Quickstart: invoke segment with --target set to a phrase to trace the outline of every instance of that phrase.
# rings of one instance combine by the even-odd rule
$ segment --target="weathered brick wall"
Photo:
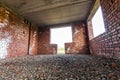
[[[94,37],[93,32],[92,21],[88,21],[87,25],[88,27],[88,32],[89,40],[93,39],[93,35]]]
[[[19,18],[14,14],[12,12],[1,6],[0,9],[0,56],[1,58],[10,57],[19,56],[26,55],[28,50],[28,43],[29,29],[29,25],[24,23],[24,19],[23,21],[22,18]]]
[[[93,54],[102,55],[109,57],[116,58],[120,58],[120,0],[101,0],[101,6],[103,11],[103,15],[105,23],[106,32],[93,39],[90,41],[91,45],[91,47],[90,45]]]
[[[29,44],[29,53],[30,55],[34,55],[38,54],[38,27],[37,27],[33,25],[32,25],[29,30],[30,31],[29,36],[30,36],[29,39],[30,43]]]
[[[38,32],[38,54],[56,54],[57,52],[57,44],[50,44],[50,28],[42,27],[43,28],[39,27]]]
[[[78,24],[74,23],[72,26],[72,36],[73,40],[72,38],[73,42],[71,43],[65,43],[65,53],[68,54],[88,54],[89,52],[87,40],[87,38],[86,34],[87,36],[86,31],[85,29],[86,25],[85,23],[76,23]]]

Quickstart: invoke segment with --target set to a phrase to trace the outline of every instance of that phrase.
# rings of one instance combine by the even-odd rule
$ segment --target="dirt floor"
[[[94,56],[86,55],[40,55],[36,56],[28,56],[12,58],[4,59],[0,60],[0,80],[120,80],[120,61],[118,60],[107,58]]]

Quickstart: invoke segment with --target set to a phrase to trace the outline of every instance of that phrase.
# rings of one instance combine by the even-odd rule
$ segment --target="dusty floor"
[[[49,55],[42,55],[38,56],[28,56],[16,58],[12,58],[0,60],[0,80],[120,80],[120,61],[111,59],[109,59],[101,57],[92,56],[84,55],[53,55],[55,56]]]

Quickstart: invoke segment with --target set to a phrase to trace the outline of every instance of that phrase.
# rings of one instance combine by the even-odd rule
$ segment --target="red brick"
[[[115,16],[119,14],[120,14],[120,2],[119,2],[120,0],[111,0],[113,1],[109,0],[101,0],[100,3],[101,1],[102,12],[103,10],[103,15],[105,23],[106,32],[96,37],[91,40],[90,41],[90,48],[93,54],[98,55],[103,55],[109,57],[115,58],[119,58],[120,56],[120,55],[118,55],[120,52],[120,45],[117,44],[120,44],[119,41],[120,40],[119,35],[119,29],[120,19],[118,17],[120,16]],[[105,45],[100,45],[103,44]]]
[[[85,28],[85,23],[79,23],[77,24],[73,23],[72,28],[72,32],[73,42],[71,43],[65,43],[65,53],[68,54],[88,54],[89,52],[87,42],[87,37],[85,31],[86,33]]]
[[[0,47],[1,51],[0,50],[1,54],[4,54],[4,57],[8,57],[21,56],[26,55],[28,52],[28,46],[29,30],[29,25],[25,23],[24,22],[22,18],[20,18],[5,8],[4,7],[0,7],[0,43],[1,49]]]
[[[29,37],[30,35],[29,39],[30,37],[29,49],[29,53],[30,55],[34,55],[38,54],[38,28],[37,27],[32,25],[30,29],[30,32]]]
[[[57,52],[57,44],[50,44],[50,28],[44,28],[46,27],[42,28],[44,27],[39,27],[38,32],[38,54],[56,54]]]

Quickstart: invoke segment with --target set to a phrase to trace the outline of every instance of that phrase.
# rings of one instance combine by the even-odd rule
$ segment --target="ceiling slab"
[[[72,22],[85,20],[88,16],[88,14],[93,4],[94,0],[0,0],[0,2],[4,3],[5,4],[9,7],[16,11],[18,11],[16,12],[32,22],[40,26],[45,26],[59,24],[67,23]]]

